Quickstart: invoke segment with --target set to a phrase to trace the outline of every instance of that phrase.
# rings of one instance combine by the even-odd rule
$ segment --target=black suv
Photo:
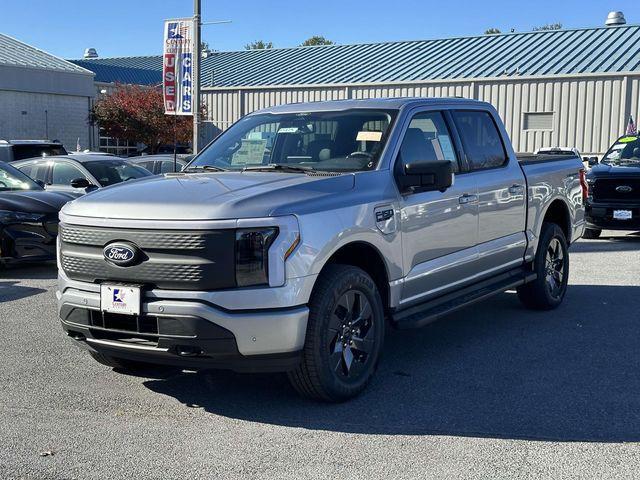
[[[595,160],[591,162],[593,166],[587,174],[587,182],[589,186],[589,193],[586,206],[586,218],[587,226],[583,238],[594,239],[600,236],[602,229],[623,230],[640,230],[640,137],[636,135],[626,135],[617,139],[607,152],[599,163]]]
[[[27,158],[47,156],[66,155],[67,153],[64,147],[59,141],[39,140],[9,140],[11,141],[0,140],[0,161],[11,162]]]

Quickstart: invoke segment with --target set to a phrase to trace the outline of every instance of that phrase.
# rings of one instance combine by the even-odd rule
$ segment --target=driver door
[[[396,162],[396,168],[401,168],[403,162],[417,161],[448,160],[452,163],[455,177],[453,185],[443,192],[437,191],[406,193],[401,195],[400,203],[404,270],[405,274],[400,303],[404,307],[424,301],[454,289],[466,280],[470,267],[476,259],[475,249],[478,235],[478,189],[474,176],[466,174],[448,124],[447,118],[443,112],[430,110],[416,113],[411,119],[405,133]]]

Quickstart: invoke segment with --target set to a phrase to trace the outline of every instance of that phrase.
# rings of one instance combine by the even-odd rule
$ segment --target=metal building
[[[94,94],[93,72],[61,59],[6,35],[0,33],[0,139],[6,140],[19,139],[58,139],[69,149],[74,151],[79,140],[82,148],[89,148],[93,146],[88,118],[90,105]]]
[[[244,115],[258,109],[284,103],[356,98],[400,96],[459,96],[488,101],[497,108],[518,151],[531,151],[541,147],[558,146],[576,146],[586,155],[604,153],[613,139],[623,133],[630,114],[635,120],[640,111],[640,26],[623,24],[618,20],[606,27],[503,34],[428,40],[210,53],[201,63],[202,101],[207,107],[207,121],[217,129],[224,129]],[[149,71],[161,71],[161,56],[73,61],[96,73],[96,80],[119,81],[118,76],[137,74],[151,79]]]

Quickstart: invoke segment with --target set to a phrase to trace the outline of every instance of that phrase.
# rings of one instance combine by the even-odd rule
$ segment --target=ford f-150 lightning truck
[[[587,188],[580,159],[573,156],[516,156],[496,110],[487,103],[462,99],[428,98],[401,98],[334,101],[274,107],[245,116],[207,146],[182,172],[146,178],[95,191],[66,205],[60,214],[58,303],[62,325],[68,336],[87,349],[96,360],[119,369],[132,369],[144,364],[164,364],[191,369],[223,368],[239,371],[286,371],[295,389],[305,396],[330,401],[346,400],[362,391],[373,376],[382,351],[386,323],[398,328],[419,327],[457,309],[509,289],[516,289],[524,306],[537,309],[555,309],[565,297],[569,270],[568,246],[582,236]]]

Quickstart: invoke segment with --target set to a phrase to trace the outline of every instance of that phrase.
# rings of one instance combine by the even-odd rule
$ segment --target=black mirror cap
[[[587,162],[590,167],[594,166],[598,164],[598,157],[585,157],[587,158]]]
[[[85,178],[75,178],[77,179],[73,179],[70,183],[70,186],[74,188],[87,188],[92,185],[90,181]]]
[[[403,174],[399,180],[402,191],[410,189],[422,191],[444,191],[452,185],[453,181],[453,172],[452,163],[447,160],[440,160],[436,161],[416,161],[403,164]]]

